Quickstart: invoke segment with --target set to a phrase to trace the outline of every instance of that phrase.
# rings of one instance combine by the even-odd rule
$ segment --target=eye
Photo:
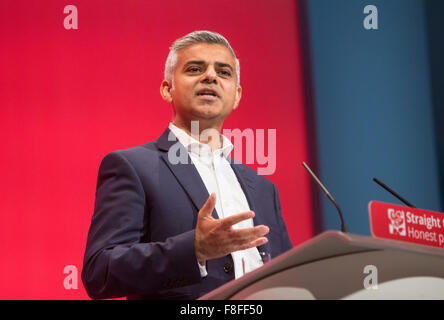
[[[188,67],[187,72],[195,73],[200,71],[200,68],[196,66],[193,66],[189,68]]]
[[[226,70],[220,70],[219,73],[224,76],[228,76],[227,77],[231,76],[231,72]]]

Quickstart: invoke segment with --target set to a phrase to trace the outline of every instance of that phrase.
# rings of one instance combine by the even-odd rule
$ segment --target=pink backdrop
[[[296,2],[291,0],[270,1],[266,0],[237,1],[233,0],[216,2],[171,0],[167,1],[96,1],[88,0],[69,2],[51,0],[39,1],[2,0],[0,4],[0,128],[2,145],[0,200],[0,299],[77,299],[88,298],[80,280],[84,248],[93,208],[98,166],[103,156],[111,151],[141,144],[157,138],[172,118],[171,107],[160,98],[159,89],[168,48],[175,39],[191,31],[204,29],[219,32],[228,38],[240,60],[243,97],[239,107],[225,123],[225,128],[277,129],[277,171],[269,177],[279,188],[284,217],[294,246],[313,235],[309,180],[299,163],[308,159],[300,48]],[[74,4],[78,10],[78,30],[66,30],[63,25],[65,5]],[[78,268],[78,289],[65,290],[63,269],[68,264]]]

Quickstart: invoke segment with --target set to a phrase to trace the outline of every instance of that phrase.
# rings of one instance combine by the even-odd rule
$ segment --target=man
[[[228,139],[220,134],[224,119],[238,106],[242,93],[239,77],[239,63],[228,41],[219,34],[206,31],[197,31],[176,40],[171,48],[165,67],[165,78],[160,87],[161,96],[173,106],[174,120],[158,140],[133,148],[112,152],[103,159],[98,173],[95,207],[88,236],[81,279],[91,298],[109,298],[126,296],[130,299],[195,299],[227,282],[261,266],[263,254],[275,257],[292,247],[281,213],[277,189],[273,184],[245,165],[233,162],[229,156],[233,147]]]

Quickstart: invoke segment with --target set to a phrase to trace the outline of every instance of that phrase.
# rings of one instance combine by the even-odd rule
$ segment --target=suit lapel
[[[255,212],[255,216],[253,220],[255,226],[263,224],[263,218],[256,209],[257,209],[253,196],[255,192],[255,186],[252,176],[248,175],[246,167],[242,164],[237,162],[230,158],[230,163],[232,168],[235,173],[247,199],[250,209]],[[258,247],[257,247],[259,252],[265,252],[270,254],[270,250],[269,243],[267,243]]]
[[[209,196],[208,192],[202,180],[187,151],[170,130],[167,128],[162,135],[157,141],[156,143],[158,147],[162,151],[161,157],[186,192],[197,209],[199,211],[205,203]],[[178,148],[181,155],[186,155],[186,163],[181,163],[175,164],[171,163],[168,157],[168,151],[174,144],[178,143]],[[212,214],[215,219],[218,216],[215,208]]]

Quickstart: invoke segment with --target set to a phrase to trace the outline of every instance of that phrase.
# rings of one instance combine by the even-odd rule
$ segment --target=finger
[[[230,237],[235,240],[244,242],[250,242],[260,237],[262,237],[269,233],[269,231],[270,231],[268,227],[263,225],[259,225],[261,226],[256,226],[251,228],[241,229],[232,229]]]
[[[220,219],[221,225],[224,228],[229,228],[234,225],[242,221],[247,220],[254,217],[254,212],[252,211],[248,211],[246,212],[245,212],[230,216],[226,218],[222,219]]]
[[[216,201],[216,197],[215,193],[212,193],[208,198],[204,205],[202,207],[198,214],[201,216],[211,216],[212,213],[215,207]]]
[[[253,241],[237,246],[237,249],[236,247],[235,251],[244,250],[251,248],[260,246],[268,242],[268,239],[265,237],[261,237]]]
[[[265,236],[269,231],[268,227],[263,226],[255,228],[238,230],[233,230],[230,234],[229,239],[231,239],[231,244],[237,246],[241,246],[247,244],[260,238]]]

